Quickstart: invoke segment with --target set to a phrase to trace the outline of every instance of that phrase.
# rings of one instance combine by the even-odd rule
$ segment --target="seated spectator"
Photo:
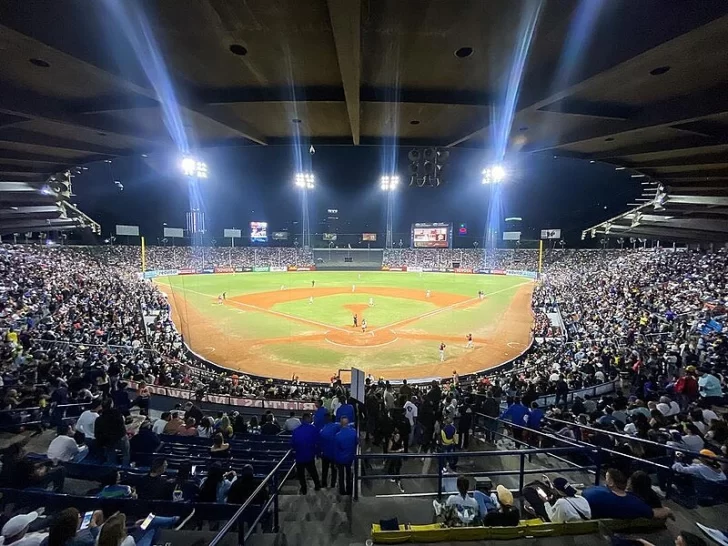
[[[688,465],[683,462],[684,454],[680,452],[676,453],[676,461],[671,468],[678,473],[688,475],[710,482],[726,482],[726,476],[721,469],[720,463],[716,460],[717,456],[712,450],[704,449],[699,452],[700,456],[698,460]]]
[[[179,429],[176,435],[185,436],[197,436],[198,432],[196,425],[195,418],[188,417],[185,422],[185,426]]]
[[[481,519],[488,513],[499,509],[499,503],[496,493],[492,492],[493,483],[490,478],[487,477],[476,483],[477,489],[473,492],[473,496],[478,503],[479,507],[479,512]]]
[[[238,412],[236,410],[233,414],[233,426],[234,434],[239,435],[247,433],[248,431],[244,416]]]
[[[649,507],[653,509],[662,507],[662,501],[656,492],[652,489],[652,481],[648,474],[643,471],[636,471],[629,477],[626,489],[627,492],[636,496],[646,503]]]
[[[167,435],[176,435],[179,431],[185,424],[183,419],[179,416],[178,412],[172,412],[171,417],[164,427],[163,433]]]
[[[88,492],[90,494],[94,494],[99,498],[129,498],[136,497],[136,493],[132,487],[120,484],[121,478],[121,474],[116,469],[103,476],[100,482],[101,486],[100,490]]]
[[[107,519],[101,527],[97,541],[97,546],[135,546],[135,542],[132,536],[129,536],[126,529],[126,516],[122,513],[118,512]]]
[[[153,431],[153,427],[149,421],[144,421],[141,425],[137,434],[130,439],[130,453],[131,459],[141,466],[148,466],[151,462],[152,454],[156,452],[162,444],[162,442],[158,435]]]
[[[489,512],[484,518],[483,523],[486,526],[518,526],[520,518],[519,510],[514,505],[513,494],[506,488],[502,485],[497,485],[496,492],[500,506],[498,511]]]
[[[242,468],[241,473],[233,482],[228,492],[227,501],[228,504],[243,504],[255,491],[260,482],[255,478],[252,465],[247,464]],[[259,493],[254,502],[257,504],[263,504],[267,499],[267,492],[264,487]]]
[[[583,497],[578,495],[576,489],[564,478],[560,477],[551,482],[547,477],[545,482],[537,482],[524,488],[523,495],[528,502],[532,509],[533,513],[545,521],[556,523],[563,523],[569,521],[576,521],[587,520],[591,518],[591,511],[588,501]]]
[[[209,417],[203,417],[197,429],[197,435],[202,438],[211,438],[214,433],[214,429],[212,421]]]
[[[652,509],[641,499],[635,495],[626,491],[627,479],[622,472],[616,469],[609,469],[606,473],[605,486],[594,486],[587,488],[583,491],[583,496],[588,502],[591,509],[591,514],[594,519],[611,518],[616,519],[655,518],[667,518],[668,512],[664,509]]]
[[[11,473],[8,477],[10,482],[9,486],[16,489],[35,488],[46,489],[49,485],[53,485],[53,491],[62,494],[65,480],[65,470],[62,466],[56,467],[52,467],[52,463],[49,461],[38,462],[21,455],[12,468]]]
[[[167,461],[163,458],[158,458],[153,461],[149,473],[140,479],[137,484],[136,489],[138,498],[142,500],[168,500],[172,499],[173,483],[164,476],[167,468]]]
[[[228,493],[236,477],[235,471],[230,471],[225,473],[220,465],[216,463],[209,467],[207,476],[203,481],[201,485],[197,500],[198,502],[221,503],[225,503],[227,500]]]
[[[86,529],[79,529],[81,521],[81,515],[76,508],[68,508],[61,511],[53,517],[49,530],[48,536],[41,545],[44,546],[94,546],[99,533],[99,527],[103,522],[103,514],[99,511],[94,512],[89,525]]]
[[[272,414],[267,414],[265,417],[266,420],[259,430],[262,435],[276,435],[281,432],[281,428],[275,420]]]
[[[291,411],[288,418],[285,422],[283,427],[285,431],[290,433],[292,432],[301,425],[301,420],[295,416],[295,412]]]
[[[39,517],[38,513],[34,511],[26,514],[17,515],[9,519],[2,528],[1,534],[4,541],[4,545],[23,546],[39,546],[44,539],[49,535],[45,532],[29,532],[30,525]]]
[[[167,425],[171,419],[171,412],[163,412],[160,417],[160,418],[155,421],[152,427],[153,432],[158,435],[165,433],[165,429]]]
[[[224,441],[223,435],[218,432],[213,437],[213,444],[210,449],[210,456],[214,458],[230,458],[232,455],[230,449],[230,445]]]
[[[100,397],[93,402],[91,407],[80,415],[75,425],[75,430],[84,434],[86,440],[94,440],[95,436],[94,431],[94,425],[96,420],[99,416],[102,406]]]
[[[199,483],[192,475],[192,466],[189,462],[184,462],[179,465],[177,474],[175,478],[174,485],[173,496],[172,500],[176,502],[191,502],[196,501],[199,493]]]
[[[228,439],[232,437],[234,433],[234,430],[231,424],[230,419],[227,414],[223,414],[218,423],[217,428],[218,432],[222,434],[225,439]]]
[[[455,514],[462,524],[469,525],[479,516],[479,506],[474,497],[468,495],[469,485],[469,481],[467,477],[463,476],[458,476],[456,484],[459,493],[451,495],[446,499],[445,506],[454,508]]]
[[[696,453],[700,452],[704,447],[704,442],[697,427],[691,423],[686,423],[683,428],[684,434],[680,435],[679,431],[672,431],[675,433],[672,440],[667,442],[668,445]]]
[[[72,427],[68,426],[66,430],[66,434],[59,435],[51,441],[47,451],[47,457],[55,463],[60,462],[81,462],[88,454],[88,447],[85,443],[85,437],[83,433],[78,431],[74,432]]]
[[[672,417],[678,415],[680,412],[680,408],[676,401],[672,401],[668,396],[662,396],[659,401],[656,407],[665,417]]]

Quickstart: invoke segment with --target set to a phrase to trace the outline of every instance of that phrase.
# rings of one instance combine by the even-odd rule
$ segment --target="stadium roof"
[[[603,2],[543,1],[521,77],[518,68],[538,1],[532,0],[148,0],[139,3],[71,0],[0,2],[0,180],[39,189],[51,176],[90,162],[161,150],[215,146],[263,146],[295,143],[297,134],[306,144],[379,144],[395,135],[399,144],[493,148],[507,139],[509,148],[607,162],[663,183],[673,195],[691,197],[673,201],[676,221],[659,221],[655,234],[673,224],[692,238],[725,232],[714,229],[728,209],[723,202],[728,170],[728,2],[709,2],[608,0]],[[38,192],[22,193],[17,186],[0,186],[0,233],[43,227],[55,219],[58,229],[76,226],[78,215]],[[148,33],[134,8],[143,5]]]

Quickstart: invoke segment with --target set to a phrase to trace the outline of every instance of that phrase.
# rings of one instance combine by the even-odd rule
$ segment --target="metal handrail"
[[[288,450],[284,456],[267,476],[263,480],[245,502],[240,507],[233,516],[222,528],[209,544],[209,546],[217,546],[234,524],[236,524],[239,519],[247,508],[269,482],[277,473],[282,465],[288,458],[292,454],[293,450]],[[244,536],[242,543],[244,543],[245,538]],[[278,495],[277,491],[274,495]]]
[[[0,413],[21,412],[42,411],[48,409],[53,409],[55,410],[81,406],[86,406],[92,403],[88,402],[82,402],[84,403],[79,403],[60,405],[55,405],[50,404],[44,408],[42,407],[16,408],[8,409],[4,410],[0,410]]]

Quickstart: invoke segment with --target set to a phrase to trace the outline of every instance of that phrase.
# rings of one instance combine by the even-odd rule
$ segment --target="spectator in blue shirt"
[[[338,471],[336,465],[336,449],[335,438],[340,429],[340,425],[331,421],[330,415],[325,415],[325,423],[320,432],[320,444],[322,463],[322,483],[323,487],[327,487],[329,471],[331,471],[331,488],[335,488]]]
[[[627,478],[620,470],[610,469],[606,472],[605,486],[594,486],[585,489],[581,495],[588,501],[593,519],[610,518],[614,519],[659,518],[666,518],[670,512],[665,508],[651,508],[641,499],[635,495],[626,491],[627,483]]]
[[[318,450],[318,442],[319,432],[311,423],[311,416],[308,412],[302,416],[302,423],[293,432],[291,436],[291,444],[295,452],[295,457],[297,469],[297,474],[300,485],[300,493],[305,495],[307,492],[306,470],[314,482],[316,492],[321,489],[318,473],[315,462],[315,458]]]
[[[315,427],[319,430],[323,428],[326,423],[325,418],[330,415],[328,410],[324,407],[321,400],[316,400],[316,406],[317,408],[313,416],[313,423]]]
[[[342,403],[337,409],[335,415],[336,421],[340,422],[342,417],[346,417],[349,423],[355,423],[355,418],[354,407],[350,402],[352,400],[346,401],[342,395],[340,399]]]
[[[501,415],[500,419],[505,420],[510,420],[515,425],[519,425],[517,427],[513,427],[513,435],[515,439],[522,440],[523,436],[523,429],[519,427],[524,427],[526,423],[525,418],[528,413],[528,409],[521,402],[520,397],[516,397],[513,404],[506,409]]]
[[[340,418],[340,430],[335,437],[335,456],[339,474],[339,493],[342,495],[351,495],[353,487],[352,466],[356,453],[358,443],[358,439],[356,429],[348,426],[349,422],[347,417]]]
[[[531,409],[528,415],[528,420],[527,425],[529,429],[536,430],[541,430],[544,415],[543,411],[535,400],[531,405]]]

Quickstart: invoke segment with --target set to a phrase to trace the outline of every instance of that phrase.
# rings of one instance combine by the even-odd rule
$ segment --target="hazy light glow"
[[[499,184],[505,181],[507,176],[507,172],[504,166],[500,164],[495,164],[485,168],[482,172],[482,184],[486,185],[493,184]]]
[[[315,188],[315,175],[311,172],[299,172],[295,174],[294,181],[296,186],[303,189],[309,190]]]
[[[380,186],[382,190],[390,192],[395,190],[399,184],[400,180],[398,175],[383,175],[380,179]]]
[[[190,156],[185,156],[181,161],[180,166],[182,171],[185,176],[194,177],[201,179],[208,179],[208,168],[206,163]]]

